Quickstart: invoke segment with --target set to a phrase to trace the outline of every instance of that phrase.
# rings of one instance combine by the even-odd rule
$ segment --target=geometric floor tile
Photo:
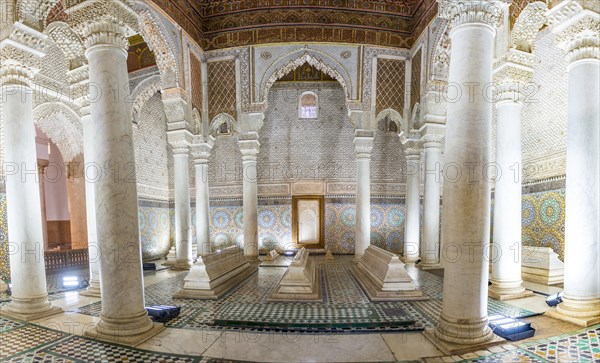
[[[370,302],[361,287],[350,272],[353,264],[351,256],[337,256],[334,261],[326,261],[323,256],[311,256],[322,272],[323,302],[315,303],[300,303],[268,302],[268,298],[287,269],[280,267],[259,268],[259,272],[253,275],[226,295],[216,301],[173,299],[172,295],[181,289],[187,272],[180,273],[168,279],[145,287],[146,305],[181,305],[181,313],[179,317],[167,323],[168,327],[195,329],[254,330],[267,331],[328,332],[339,331],[356,332],[417,331],[436,326],[442,308],[441,299],[444,279],[429,272],[414,268],[409,270],[419,288],[432,299],[428,301],[390,302]],[[531,312],[494,299],[489,299],[488,307],[490,314],[499,313],[515,317],[536,315]],[[102,308],[101,302],[78,308],[80,313],[99,317]],[[403,312],[392,314],[385,312]]]
[[[547,361],[540,358],[526,351],[519,349],[514,349],[514,350],[498,353],[492,354],[488,356],[481,357],[460,361],[463,362],[492,363],[504,363],[508,362],[531,363],[546,363]]]
[[[550,362],[575,362],[577,363],[600,362],[600,325],[596,325],[573,333],[545,339],[537,342],[522,344],[521,348],[542,358]]]
[[[25,325],[25,326],[4,332],[0,333],[0,342],[2,343],[0,347],[0,359],[5,359],[21,352],[25,352],[56,341],[65,337],[67,335],[59,332],[38,327],[33,325]]]
[[[20,327],[25,325],[25,324],[21,322],[15,321],[2,317],[0,317],[0,333]]]

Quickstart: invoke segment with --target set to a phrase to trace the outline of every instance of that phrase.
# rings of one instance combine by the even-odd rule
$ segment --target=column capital
[[[438,0],[440,17],[444,18],[449,20],[451,28],[455,28],[462,25],[471,24],[483,24],[495,28],[499,26],[502,18],[502,13],[507,6],[505,2],[498,0]]]
[[[15,22],[10,28],[3,31],[3,35],[0,39],[0,62],[3,66],[0,70],[0,84],[4,86],[13,85],[31,87],[35,75],[41,68],[41,59],[45,56],[45,52],[47,35],[44,34],[19,22]]]
[[[256,161],[260,148],[259,136],[257,132],[246,132],[238,135],[238,143],[242,157],[242,161]]]
[[[371,156],[371,152],[373,147],[374,137],[374,133],[372,130],[358,129],[355,132],[354,144],[355,148],[355,154],[357,159],[365,158],[369,159]]]
[[[532,87],[531,82],[533,75],[533,70],[534,56],[530,53],[525,52],[514,49],[510,49],[505,55],[494,62],[493,80],[494,82],[494,101],[496,105],[507,102],[514,102],[522,104],[525,101],[527,88]]]
[[[585,8],[580,2],[572,0],[560,3],[547,13],[548,23],[553,27],[552,31],[555,35],[555,41],[558,47],[567,52],[567,62],[570,64],[577,61],[586,59],[595,60],[600,59],[600,39],[597,37],[600,32],[600,14],[596,11]]]
[[[167,137],[168,143],[172,146],[174,154],[188,154],[190,145],[193,143],[193,135],[189,131],[185,130],[175,130],[171,131],[167,131]]]
[[[136,33],[138,28],[138,21],[137,14],[122,1],[118,0],[104,0],[100,1],[86,1],[76,5],[70,9],[68,23],[74,30],[84,38],[84,44],[88,52],[92,47],[101,45],[118,47],[124,51],[128,49],[129,45],[127,37]]]
[[[433,123],[425,123],[420,129],[422,144],[424,149],[431,148],[441,148],[443,140],[445,136],[445,125],[441,124]]]
[[[209,136],[205,142],[201,136],[198,140],[196,136],[194,142],[191,146],[191,154],[195,164],[207,164],[211,154],[212,149],[214,145],[214,137]]]
[[[190,130],[191,126],[188,120],[192,119],[191,114],[190,106],[187,93],[184,89],[178,87],[164,90],[161,95],[164,109],[167,116],[167,130]]]

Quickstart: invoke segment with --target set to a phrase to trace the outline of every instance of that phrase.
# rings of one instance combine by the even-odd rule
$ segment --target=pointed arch
[[[210,134],[215,137],[218,135],[219,128],[224,124],[228,124],[228,129],[233,133],[235,130],[236,123],[234,118],[230,115],[226,113],[220,113],[213,118],[210,123]]]
[[[38,106],[33,110],[34,114],[34,122],[37,127],[56,144],[62,155],[65,162],[70,162],[78,155],[83,152],[83,140],[81,120],[78,114],[63,103],[59,102],[48,102]]]
[[[347,100],[352,99],[353,91],[353,85],[352,80],[348,72],[341,63],[332,57],[325,53],[314,49],[302,48],[286,54],[273,62],[266,70],[261,78],[258,89],[258,102],[266,102],[269,90],[275,82],[294,70],[307,63],[312,66],[338,81],[344,90]]]
[[[377,115],[375,124],[378,125],[380,121],[381,121],[387,118],[391,121],[395,123],[397,127],[398,133],[404,132],[408,132],[408,126],[400,114],[396,111],[392,109],[388,108],[383,110]]]
[[[141,110],[145,103],[153,97],[156,93],[161,91],[161,78],[158,74],[148,78],[139,83],[136,87],[131,93],[130,98],[133,102],[132,109],[132,121],[135,125],[139,123],[138,116]]]

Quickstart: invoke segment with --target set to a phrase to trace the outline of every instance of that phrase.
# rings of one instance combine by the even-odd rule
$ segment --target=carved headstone
[[[428,300],[429,298],[417,289],[412,279],[408,274],[403,263],[400,260],[398,256],[373,245],[369,245],[362,256],[353,267],[352,271],[357,280],[371,301],[394,301],[417,300]]]
[[[322,297],[321,280],[319,276],[318,271],[312,259],[309,259],[309,251],[302,247],[297,253],[288,269],[269,298],[269,301],[307,301],[322,302]]]
[[[184,285],[183,289],[175,294],[173,298],[206,299],[218,299],[258,270],[257,264],[250,264],[244,254],[243,250],[237,246],[231,246],[222,251],[199,257],[184,280]]]
[[[563,262],[559,260],[558,255],[549,247],[544,247],[522,246],[522,280],[529,281],[546,285],[553,285],[563,283],[564,279],[564,266]]]

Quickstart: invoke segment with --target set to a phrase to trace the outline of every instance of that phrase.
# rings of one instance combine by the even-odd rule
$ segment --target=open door
[[[324,200],[323,196],[300,196],[292,198],[292,229],[293,241],[298,248],[304,247],[309,248],[323,248],[324,244]]]

